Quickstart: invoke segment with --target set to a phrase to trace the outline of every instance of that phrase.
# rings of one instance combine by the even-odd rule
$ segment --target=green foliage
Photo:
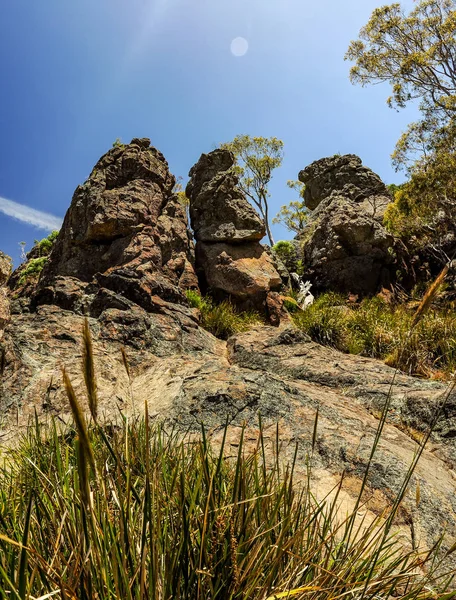
[[[291,241],[282,240],[273,245],[272,249],[282,261],[286,264],[293,259],[296,253],[295,249]]]
[[[409,241],[414,237],[414,245],[423,245],[437,237],[443,238],[446,233],[454,231],[454,214],[456,206],[456,127],[450,135],[448,131],[445,136],[436,141],[429,153],[416,162],[409,170],[410,179],[395,192],[394,201],[388,208],[385,214],[384,223],[391,232]]]
[[[281,166],[283,158],[283,142],[276,138],[253,137],[246,135],[237,135],[232,142],[221,144],[221,148],[227,149],[233,153],[236,159],[237,163],[234,169],[240,179],[240,188],[259,210],[263,219],[271,246],[275,244],[270,230],[268,198],[270,197],[268,186],[271,179],[273,170]]]
[[[427,312],[417,326],[413,328],[414,311],[415,305],[390,305],[380,298],[365,299],[357,306],[347,304],[342,296],[329,292],[317,298],[311,306],[293,315],[295,323],[319,343],[331,346],[341,351],[384,360],[389,364],[410,374],[422,376],[449,376],[456,368],[456,317],[453,308],[442,309],[434,308]]]
[[[292,201],[287,205],[283,205],[272,222],[276,224],[282,223],[287,229],[296,233],[300,233],[305,227],[308,220],[309,212],[302,200],[305,188],[304,184],[298,181],[290,181],[287,182],[288,187],[295,189],[299,193],[301,200]]]
[[[21,273],[18,283],[22,285],[31,280],[37,278],[43,269],[48,259],[48,255],[36,258],[30,259]]]
[[[191,306],[200,310],[202,317],[201,326],[217,337],[222,339],[226,339],[232,335],[248,330],[262,322],[260,315],[254,311],[244,311],[240,312],[236,310],[232,303],[226,300],[218,303],[208,296],[202,298],[199,293],[193,290],[186,291],[188,301]]]
[[[40,240],[35,240],[35,247],[36,247],[40,257],[48,256],[59,233],[60,232],[54,229],[49,236]]]
[[[125,146],[125,144],[123,144],[120,138],[116,138],[112,145],[112,148],[124,148]]]
[[[392,94],[387,100],[391,107],[402,108],[412,101],[419,100],[422,120],[411,125],[398,142],[394,159],[398,166],[406,164],[408,156],[425,151],[427,144],[437,129],[444,129],[453,122],[456,116],[456,8],[453,0],[420,0],[409,14],[404,13],[399,3],[383,6],[374,10],[368,23],[361,29],[359,39],[351,42],[345,58],[356,62],[350,72],[351,82],[363,85],[385,82],[392,86]]]

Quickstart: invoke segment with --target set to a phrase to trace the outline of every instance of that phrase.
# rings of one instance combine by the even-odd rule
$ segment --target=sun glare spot
[[[234,56],[238,57],[242,57],[247,53],[249,46],[248,42],[245,38],[241,37],[236,37],[238,38],[233,39],[231,43],[231,52]]]

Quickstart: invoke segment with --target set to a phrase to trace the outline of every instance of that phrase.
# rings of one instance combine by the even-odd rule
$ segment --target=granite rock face
[[[374,294],[383,286],[388,286],[394,278],[394,266],[397,255],[396,241],[382,225],[383,214],[391,198],[385,185],[378,176],[362,164],[361,159],[354,155],[328,157],[317,161],[299,173],[299,179],[306,185],[304,199],[306,206],[312,210],[308,225],[300,237],[301,247],[299,253],[303,258],[306,273],[317,291],[329,290],[362,295]]]
[[[280,289],[282,281],[271,256],[258,241],[266,234],[263,222],[237,186],[239,178],[233,173],[234,157],[228,150],[216,150],[208,154],[204,154],[189,172],[190,180],[187,186],[186,193],[190,200],[190,215],[196,241],[196,268],[202,290],[209,290],[215,295],[221,297],[229,297],[242,308],[254,308],[267,314],[267,297],[269,293]]]
[[[378,175],[363,165],[361,160],[357,155],[349,154],[347,155],[323,158],[314,162],[299,173],[298,180],[306,185],[304,196],[305,205],[311,210],[315,210],[322,201],[332,195],[343,196],[363,206],[365,212],[381,220],[386,207],[391,200],[389,191]]]
[[[365,212],[362,207],[342,196],[332,196],[317,208],[318,214],[310,225],[311,232],[304,246],[304,258],[307,271],[316,289],[336,290],[346,294],[350,292],[364,295],[375,293],[380,287],[390,284],[390,271],[388,267],[394,263],[394,256],[389,249],[394,249],[394,239],[383,226]]]
[[[184,293],[186,289],[199,287],[193,267],[193,248],[187,226],[185,210],[172,190],[175,181],[162,154],[150,145],[150,139],[133,139],[127,146],[113,148],[98,161],[87,181],[77,188],[50,257],[42,273],[35,299],[36,304],[63,304],[67,309],[72,307],[72,300],[81,295],[75,289],[85,290],[86,312],[92,310],[90,296],[112,292],[139,305],[147,311],[154,312],[154,297],[159,296],[162,301],[186,304]]]
[[[190,180],[185,192],[190,199],[190,217],[196,240],[203,242],[235,244],[261,240],[265,234],[264,224],[254,209],[237,186],[238,178],[232,170],[235,163],[234,155],[226,150],[219,149],[207,154],[203,154],[190,171]]]

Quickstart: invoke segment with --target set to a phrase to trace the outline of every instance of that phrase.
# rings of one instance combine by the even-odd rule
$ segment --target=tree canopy
[[[239,177],[240,188],[259,210],[262,217],[271,246],[274,242],[269,223],[269,209],[268,200],[270,196],[268,187],[274,169],[281,166],[283,158],[283,142],[275,137],[252,137],[248,135],[237,135],[232,142],[221,144],[221,148],[229,149],[234,155],[237,162],[235,170]]]
[[[287,205],[283,205],[272,222],[276,224],[281,223],[290,231],[298,233],[304,229],[307,223],[308,217],[308,210],[304,204],[303,195],[305,189],[305,185],[298,181],[291,180],[287,182],[288,187],[295,190],[299,195],[301,199],[289,202]]]
[[[420,0],[415,8],[407,15],[398,2],[375,9],[368,22],[360,31],[359,39],[351,42],[345,58],[355,62],[350,71],[350,81],[364,85],[386,82],[391,85],[392,92],[387,101],[390,106],[398,109],[403,108],[411,101],[418,101],[422,117],[421,121],[412,124],[399,140],[393,159],[398,168],[418,154],[429,152],[435,143],[434,138],[453,126],[456,115],[456,0]]]

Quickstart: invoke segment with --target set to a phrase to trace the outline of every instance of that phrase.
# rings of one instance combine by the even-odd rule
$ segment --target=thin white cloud
[[[53,215],[34,209],[22,204],[7,199],[0,196],[0,212],[15,219],[33,226],[37,228],[49,231],[55,230],[59,230],[62,224],[62,219]]]

